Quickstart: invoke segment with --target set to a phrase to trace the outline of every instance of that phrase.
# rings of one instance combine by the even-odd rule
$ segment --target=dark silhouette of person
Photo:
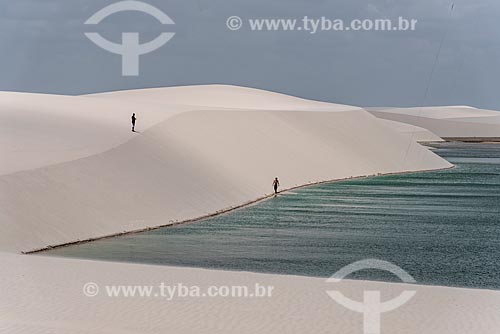
[[[279,183],[278,177],[276,177],[273,182],[274,193],[277,194],[278,192],[278,188],[280,184]]]
[[[136,120],[137,119],[135,115],[135,114],[134,112],[131,118],[132,124],[132,132],[135,132],[135,128]]]

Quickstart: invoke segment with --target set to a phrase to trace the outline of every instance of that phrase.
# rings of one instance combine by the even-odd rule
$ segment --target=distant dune
[[[446,106],[444,107],[400,108],[367,108],[367,110],[376,116],[383,119],[401,122],[424,128],[443,138],[472,138],[476,137],[483,138],[500,138],[500,111],[487,110],[464,106]]]
[[[409,138],[418,142],[443,142],[444,140],[440,137],[428,130],[420,127],[405,123],[388,120],[379,117],[379,121],[385,125],[392,128],[394,130],[399,133],[409,137]]]

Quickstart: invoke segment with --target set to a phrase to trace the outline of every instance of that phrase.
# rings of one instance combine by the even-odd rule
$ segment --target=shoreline
[[[206,219],[218,216],[251,206],[272,198],[275,197],[275,194],[270,194],[242,204],[219,210],[213,213],[194,218],[167,224],[116,233],[94,238],[74,241],[56,245],[50,245],[37,249],[27,251],[23,251],[20,253],[26,255],[37,254],[47,251],[60,248],[89,243],[95,241],[107,239],[150,231],[170,227],[199,222]],[[407,171],[387,173],[380,173],[368,175],[357,176],[345,178],[328,180],[310,183],[292,187],[279,191],[278,194],[283,193],[297,189],[324,184],[373,177],[381,176],[400,175],[416,173],[422,173],[440,171],[455,168],[453,164],[451,167],[412,171]]]
[[[473,143],[484,144],[493,143],[497,144],[500,143],[500,137],[443,137],[441,138],[447,142],[456,142],[469,143]]]

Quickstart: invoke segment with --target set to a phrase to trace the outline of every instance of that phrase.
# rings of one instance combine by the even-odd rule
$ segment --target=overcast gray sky
[[[261,88],[313,99],[364,106],[467,105],[500,110],[500,2],[496,0],[207,0],[145,0],[169,15],[177,24],[164,26],[150,16],[137,12],[115,13],[93,29],[109,40],[120,42],[122,32],[139,31],[142,43],[153,39],[164,31],[176,32],[174,38],[161,48],[140,58],[140,77],[121,77],[121,57],[102,50],[83,36],[90,28],[82,24],[98,10],[117,1],[101,0],[0,0],[0,90],[76,94],[124,89],[194,84],[221,83]],[[419,20],[416,31],[412,32],[334,32],[330,31],[313,34],[304,31],[254,32],[246,26],[235,32],[226,28],[226,18],[236,14],[245,20],[249,18],[301,18],[305,15],[316,18],[323,16],[333,19],[395,18],[402,16]],[[442,49],[435,61],[442,40]],[[451,11],[453,1],[456,7]]]

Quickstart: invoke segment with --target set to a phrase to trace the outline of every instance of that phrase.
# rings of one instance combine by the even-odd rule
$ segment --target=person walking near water
[[[134,112],[131,118],[132,124],[132,132],[136,132],[135,131],[136,117]]]
[[[275,196],[278,192],[278,188],[280,184],[279,183],[278,177],[276,177],[273,182],[273,185]]]

